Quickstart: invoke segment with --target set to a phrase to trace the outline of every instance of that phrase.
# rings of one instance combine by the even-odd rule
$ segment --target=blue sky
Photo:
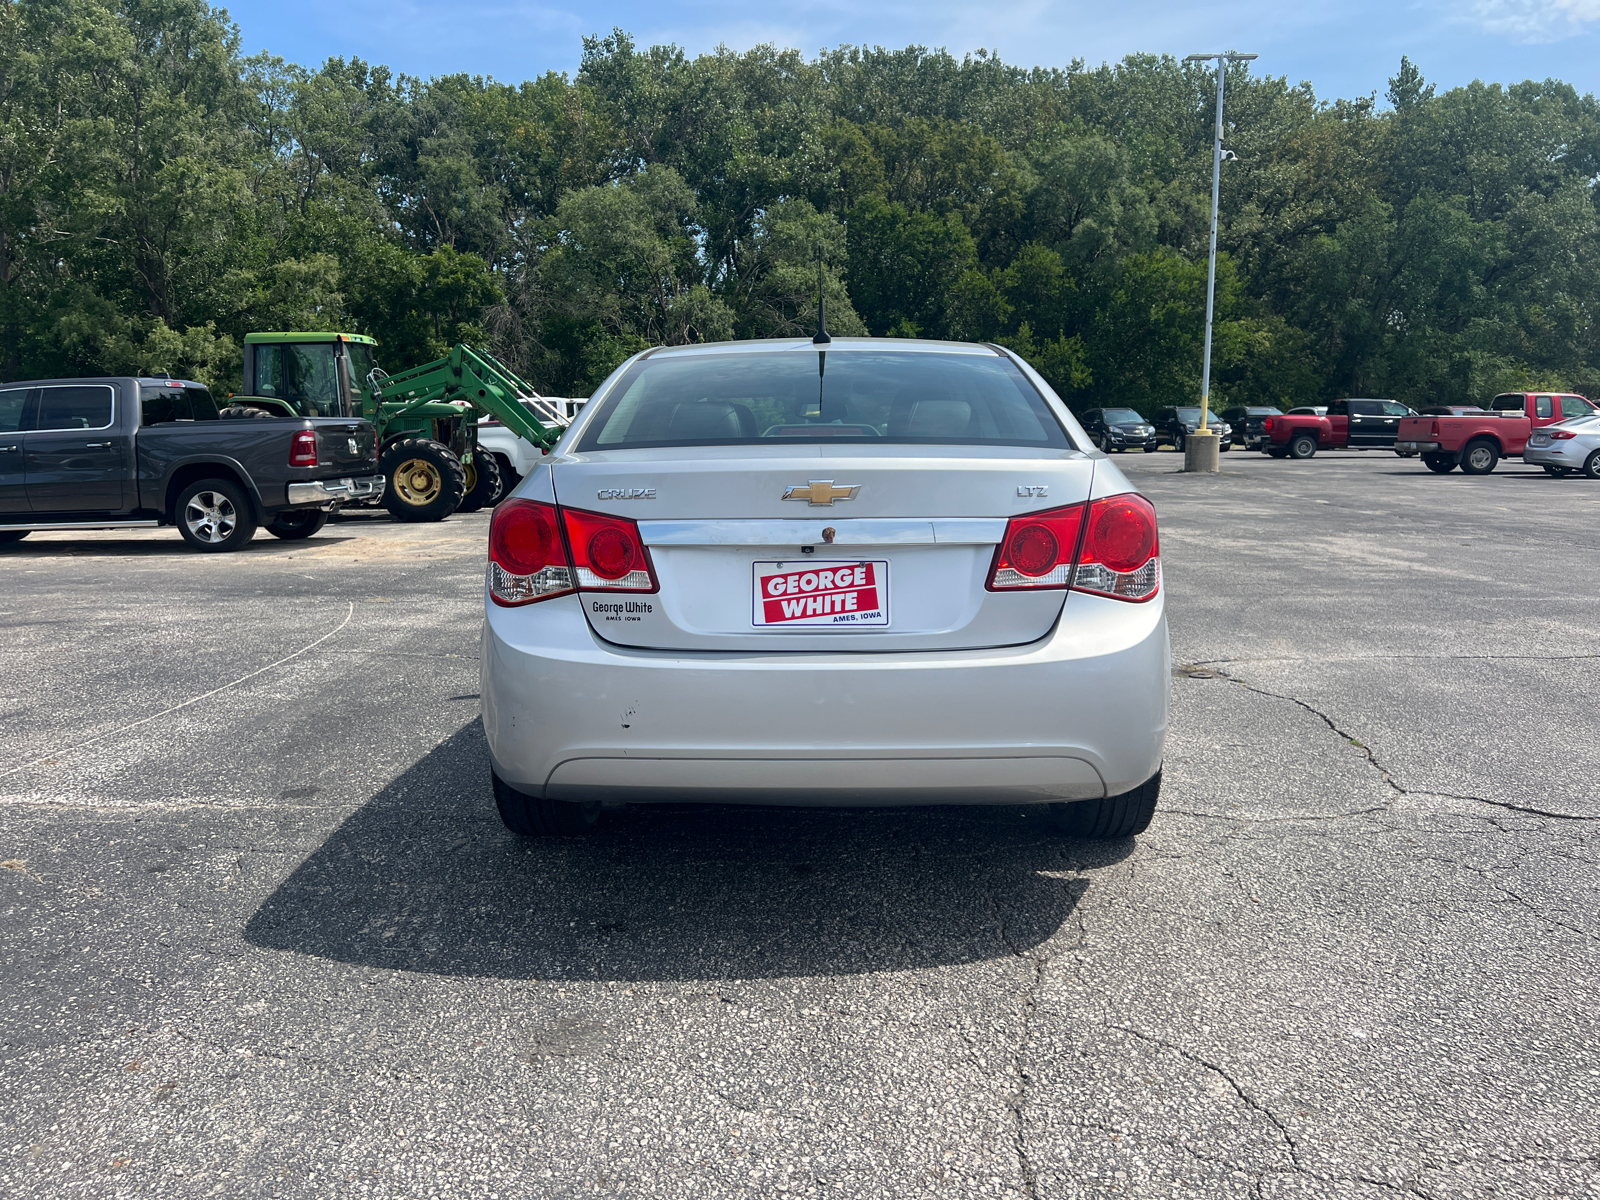
[[[694,54],[723,43],[740,50],[768,41],[808,52],[847,43],[943,46],[958,54],[984,46],[1017,65],[1065,65],[1076,56],[1095,64],[1139,51],[1176,54],[1234,48],[1259,52],[1258,71],[1312,82],[1323,97],[1382,94],[1402,54],[1408,54],[1429,79],[1446,88],[1478,79],[1503,82],[1557,76],[1586,92],[1600,90],[1600,0],[1350,0],[1337,4],[1251,0],[1082,2],[1078,0],[987,0],[976,4],[929,0],[867,4],[836,0],[783,0],[779,3],[683,0],[673,3],[596,0],[583,4],[530,0],[340,0],[236,0],[226,6],[241,27],[247,52],[265,50],[311,66],[332,55],[357,56],[423,77],[462,70],[514,82],[551,70],[576,72],[583,36],[620,26],[642,44],[673,41]]]

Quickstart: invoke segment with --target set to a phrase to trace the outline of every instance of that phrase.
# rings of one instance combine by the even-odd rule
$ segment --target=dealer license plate
[[[754,562],[753,626],[765,628],[884,628],[890,625],[888,602],[888,561],[882,560],[796,561]]]

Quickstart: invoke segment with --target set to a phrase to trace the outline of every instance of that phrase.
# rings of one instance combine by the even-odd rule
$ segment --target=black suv
[[[1159,409],[1153,423],[1156,427],[1159,440],[1172,443],[1176,450],[1183,451],[1187,435],[1198,429],[1201,413],[1200,406],[1168,406]],[[1215,429],[1220,438],[1219,450],[1226,452],[1232,447],[1232,427],[1216,413],[1212,412],[1208,419],[1208,428]]]
[[[1156,428],[1136,411],[1129,408],[1096,408],[1081,414],[1080,421],[1094,443],[1104,452],[1140,449],[1151,453],[1157,448],[1158,438]]]
[[[1234,429],[1236,441],[1246,450],[1258,449],[1265,437],[1264,420],[1267,416],[1283,415],[1282,409],[1270,406],[1245,406],[1241,405],[1223,409],[1219,415]]]

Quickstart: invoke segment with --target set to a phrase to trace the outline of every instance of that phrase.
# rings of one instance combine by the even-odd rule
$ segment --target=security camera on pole
[[[1191,472],[1218,472],[1220,468],[1220,437],[1209,425],[1209,397],[1216,266],[1220,170],[1224,157],[1236,160],[1236,155],[1221,148],[1225,74],[1229,63],[1254,60],[1257,54],[1231,51],[1220,53],[1194,54],[1185,58],[1184,63],[1217,61],[1217,100],[1215,128],[1208,281],[1205,330],[1201,415],[1198,430],[1185,438],[1185,470]]]

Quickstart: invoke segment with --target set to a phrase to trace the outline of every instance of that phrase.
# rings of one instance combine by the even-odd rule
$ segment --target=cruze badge
[[[791,485],[785,489],[782,500],[806,501],[812,506],[832,506],[836,500],[850,500],[855,498],[860,489],[860,485],[846,485],[834,486],[834,480],[810,480],[807,485]]]
[[[604,488],[598,490],[598,499],[603,500],[653,500],[657,498],[656,488]]]

